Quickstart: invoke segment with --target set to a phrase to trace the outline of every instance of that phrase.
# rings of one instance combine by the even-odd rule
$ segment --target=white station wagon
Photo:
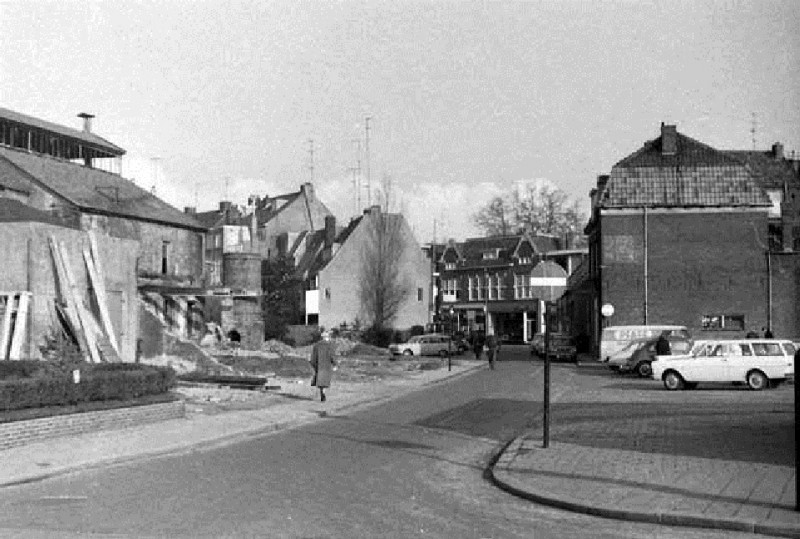
[[[449,336],[438,334],[426,334],[411,337],[406,343],[394,344],[390,344],[389,349],[393,355],[424,356],[422,355],[438,355],[444,357],[448,355],[451,350],[455,351],[456,347],[451,345]]]
[[[774,387],[786,380],[794,378],[794,355],[796,350],[794,345],[790,340],[768,339],[743,339],[739,340],[706,340],[696,342],[690,354],[669,356],[659,356],[652,363],[653,379],[662,380],[667,390],[694,389],[698,383],[715,382],[727,383],[745,382],[752,390],[760,390],[770,386]]]

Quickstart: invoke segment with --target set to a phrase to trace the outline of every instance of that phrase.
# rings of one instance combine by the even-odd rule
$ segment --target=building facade
[[[778,297],[774,250],[779,246],[789,275],[780,286],[796,301],[796,269],[785,239],[775,240],[781,219],[779,210],[783,198],[776,202],[752,166],[741,155],[717,150],[677,132],[676,127],[662,124],[660,136],[613,166],[609,176],[600,176],[592,193],[592,214],[585,231],[589,238],[589,263],[568,294],[574,308],[573,319],[580,313],[582,326],[575,333],[589,332],[592,344],[597,345],[602,327],[609,325],[669,324],[686,325],[696,338],[737,337],[769,327],[778,335],[792,337],[798,334],[796,306],[777,317],[774,297]],[[604,318],[600,313],[604,304],[613,307],[613,315]],[[780,192],[791,193],[788,184]],[[586,321],[588,309],[592,320]]]

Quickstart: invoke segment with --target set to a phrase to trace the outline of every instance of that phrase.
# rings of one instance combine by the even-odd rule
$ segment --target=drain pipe
[[[773,285],[772,280],[772,274],[771,251],[768,249],[766,253],[767,261],[767,272],[768,276],[767,287],[767,329],[772,333],[772,310],[773,306],[772,293]]]
[[[648,228],[647,207],[643,205],[643,287],[643,321],[644,325],[648,325]]]

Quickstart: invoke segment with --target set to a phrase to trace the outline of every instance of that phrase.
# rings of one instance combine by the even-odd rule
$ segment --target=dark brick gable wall
[[[739,336],[730,332],[716,333],[700,331],[702,315],[745,315],[746,330],[757,330],[767,325],[767,272],[766,268],[767,212],[647,212],[648,241],[648,272],[647,323],[686,325],[696,337]],[[611,325],[644,324],[644,216],[639,212],[634,214],[616,215],[611,213],[603,215],[601,264],[602,272],[603,302],[614,305],[615,315],[607,322]]]

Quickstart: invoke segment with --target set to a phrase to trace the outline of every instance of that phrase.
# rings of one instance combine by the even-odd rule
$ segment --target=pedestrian
[[[483,336],[480,331],[476,331],[473,335],[472,340],[472,345],[476,360],[480,360],[482,355],[484,346],[484,341]]]
[[[336,364],[335,357],[335,347],[331,340],[331,332],[328,330],[322,332],[322,340],[314,344],[311,353],[310,362],[314,372],[311,385],[319,388],[321,402],[326,402],[325,388],[330,388],[333,368]]]
[[[486,339],[485,344],[490,369],[494,371],[495,365],[494,367],[500,347],[500,343],[494,333],[489,333]]]
[[[662,332],[655,344],[656,355],[671,355],[671,347],[666,335],[666,332]]]

